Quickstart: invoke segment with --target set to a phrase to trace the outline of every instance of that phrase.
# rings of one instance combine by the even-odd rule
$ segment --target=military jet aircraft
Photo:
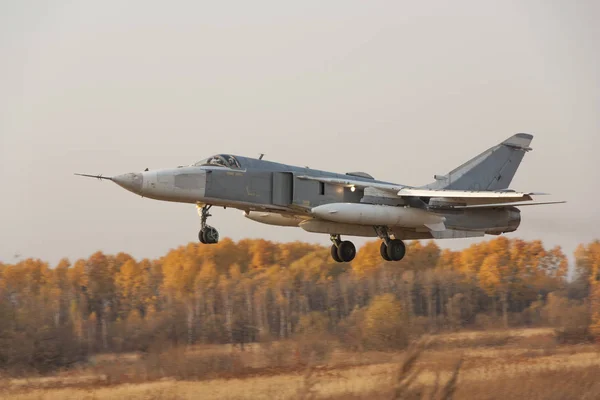
[[[519,133],[492,147],[444,175],[434,175],[434,181],[424,186],[416,187],[377,180],[365,172],[335,173],[283,164],[265,160],[226,154],[216,155],[190,165],[107,177],[101,175],[75,174],[83,176],[110,180],[122,187],[141,196],[158,200],[197,204],[200,218],[199,242],[206,244],[218,243],[219,232],[207,223],[211,206],[238,208],[249,219],[266,224],[300,228],[309,232],[329,234],[332,242],[331,255],[336,262],[348,262],[354,259],[357,250],[351,241],[342,240],[342,236],[378,237],[382,239],[380,250],[381,256],[385,261],[399,261],[404,257],[406,250],[403,240],[477,237],[487,234],[496,235],[517,230],[521,220],[519,206],[558,203],[563,201],[534,202],[532,196],[543,193],[519,192],[507,189],[525,153],[531,150],[532,134]]]

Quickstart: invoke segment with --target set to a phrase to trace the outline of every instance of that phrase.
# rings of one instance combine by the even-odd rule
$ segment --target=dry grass
[[[313,355],[308,364],[299,361],[294,343],[281,343],[267,350],[260,346],[250,346],[243,352],[223,346],[200,346],[185,352],[178,350],[163,354],[152,360],[135,355],[123,357],[107,356],[96,358],[93,364],[78,372],[60,373],[55,376],[26,379],[6,379],[0,382],[0,398],[15,399],[198,399],[384,399],[398,398],[453,399],[529,399],[600,398],[600,351],[596,345],[556,345],[548,330],[522,330],[505,332],[479,332],[436,336],[433,346],[418,345],[402,353],[383,353],[379,352],[353,353],[335,349],[328,360],[316,360]],[[282,353],[277,367],[270,366],[273,357],[266,353],[274,351]],[[498,336],[509,340],[497,341]]]

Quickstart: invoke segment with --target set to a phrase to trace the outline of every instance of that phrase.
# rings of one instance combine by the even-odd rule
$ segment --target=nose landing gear
[[[348,262],[352,261],[355,257],[356,253],[356,249],[354,245],[351,241],[342,241],[339,235],[331,235],[330,239],[333,243],[331,247],[331,255],[333,259],[337,262]]]
[[[219,234],[216,228],[215,228],[211,226],[206,226],[199,231],[199,239],[201,243],[206,244],[214,244],[218,243],[219,239]]]
[[[216,228],[213,227],[206,224],[207,218],[212,215],[208,212],[212,206],[210,205],[205,205],[203,206],[197,205],[199,214],[201,218],[201,228],[198,235],[200,243],[207,244],[214,244],[218,243],[219,239],[219,234]]]

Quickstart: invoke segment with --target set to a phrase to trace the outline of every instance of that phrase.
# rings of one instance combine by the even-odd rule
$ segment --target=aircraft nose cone
[[[119,175],[112,178],[113,182],[117,183],[120,186],[134,193],[140,193],[142,189],[143,183],[143,175],[140,173],[128,173]]]

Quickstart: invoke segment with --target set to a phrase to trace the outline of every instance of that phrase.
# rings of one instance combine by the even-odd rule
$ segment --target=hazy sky
[[[0,5],[0,261],[13,262],[15,253],[56,262],[62,257],[86,257],[96,250],[129,252],[136,257],[158,257],[174,247],[196,240],[199,221],[195,206],[143,199],[111,183],[72,176],[73,172],[115,174],[188,164],[219,152],[255,156],[264,151],[267,159],[339,172],[363,170],[380,179],[415,185],[429,183],[434,173],[443,173],[517,132],[534,133],[533,151],[527,154],[512,184],[512,189],[551,192],[551,199],[568,199],[568,204],[523,208],[521,228],[508,236],[543,240],[547,246],[560,245],[570,254],[578,243],[600,238],[600,23],[599,1],[316,1],[190,2],[138,1],[4,1]],[[241,211],[218,209],[209,222],[234,240],[246,237],[328,243],[328,237],[292,228],[268,227],[243,218]],[[443,247],[462,248],[477,240],[438,241]]]

